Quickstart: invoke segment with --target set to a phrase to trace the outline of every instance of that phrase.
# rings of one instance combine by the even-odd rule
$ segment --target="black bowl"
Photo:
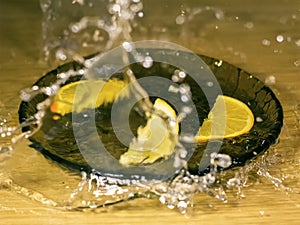
[[[218,153],[226,154],[231,156],[232,162],[229,168],[237,166],[242,166],[247,162],[266,150],[275,143],[280,133],[283,122],[283,111],[280,103],[271,89],[266,86],[259,80],[252,75],[228,63],[205,56],[199,55],[203,61],[207,64],[215,76],[219,84],[224,95],[230,96],[240,100],[248,105],[257,119],[249,133],[230,139],[211,141],[212,144],[208,146],[207,143],[201,143],[196,146],[188,162],[188,169],[191,174],[203,175],[209,170],[208,163],[203,167],[200,163],[201,158],[209,158],[209,154],[215,150],[212,148],[214,141],[219,146]],[[48,109],[42,121],[42,126],[29,138],[32,143],[31,146],[39,151],[47,157],[70,169],[81,170],[88,170],[92,169],[83,157],[78,148],[74,135],[72,123],[72,115],[68,114],[62,117],[58,120],[53,120],[53,113]],[[110,114],[100,113],[98,116],[97,111],[95,116],[98,134],[103,138],[107,148],[114,145],[111,149],[110,154],[117,158],[126,151],[126,147],[118,143],[111,127],[110,118]],[[75,62],[70,62],[59,67],[43,76],[34,85],[41,87],[46,87],[58,81],[57,74],[73,70],[76,75],[72,76],[63,85],[80,80],[84,77],[79,71],[84,66]],[[138,78],[155,75],[170,79],[176,67],[164,63],[154,62],[153,66],[147,69],[136,63],[131,65],[131,68]],[[189,77],[188,77],[183,81],[188,83],[191,88],[192,98],[197,110],[201,124],[206,117],[210,109],[209,103],[205,97],[203,90]],[[28,102],[22,101],[19,110],[19,121],[22,123],[32,117],[37,111],[37,104],[49,97],[40,93],[34,97]],[[23,132],[36,129],[36,125],[23,126]],[[181,57],[191,57],[189,53],[181,52]],[[115,73],[117,77],[121,77],[121,74]],[[79,129],[87,126],[80,126],[75,129]],[[134,132],[136,127],[131,127]],[[225,169],[220,167],[220,170]]]

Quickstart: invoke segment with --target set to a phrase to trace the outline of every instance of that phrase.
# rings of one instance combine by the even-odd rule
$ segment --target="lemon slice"
[[[238,136],[246,133],[250,131],[254,124],[254,117],[252,112],[246,104],[234,98],[226,96],[219,95],[216,100],[215,104],[205,120],[200,128],[198,133],[195,138],[197,142],[202,142],[207,141],[211,139],[230,138]]]
[[[129,97],[129,91],[122,92],[122,96],[118,93],[128,84],[122,80],[116,79],[111,79],[107,81],[101,80],[92,80],[94,81],[87,80],[83,80],[71,83],[60,88],[58,92],[54,97],[53,101],[50,107],[51,112],[63,115],[73,112],[80,113],[83,109],[90,108],[96,108],[102,105],[110,103],[120,98]]]
[[[165,158],[172,154],[176,146],[177,142],[177,137],[179,130],[179,126],[176,120],[176,113],[172,107],[163,100],[158,98],[153,105],[154,109],[160,111],[166,115],[167,115],[169,119],[174,121],[174,126],[170,127],[164,119],[156,114],[152,114],[144,127],[140,126],[137,131],[137,137],[132,140],[129,147],[128,151],[121,155],[119,162],[126,166],[132,165],[136,165],[151,164],[160,159]]]

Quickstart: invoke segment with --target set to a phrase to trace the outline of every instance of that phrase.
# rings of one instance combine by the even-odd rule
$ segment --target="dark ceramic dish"
[[[268,149],[271,145],[275,143],[280,133],[283,122],[283,112],[280,103],[273,92],[259,80],[252,75],[230,64],[205,56],[200,56],[209,67],[215,76],[222,90],[223,94],[238,99],[247,104],[252,111],[255,118],[260,118],[255,123],[249,133],[230,139],[223,139],[219,152],[220,153],[231,155],[232,161],[231,167],[242,166],[247,162]],[[70,169],[81,170],[87,170],[92,169],[81,155],[75,140],[71,121],[72,115],[67,114],[58,120],[53,120],[53,114],[48,110],[44,118],[42,127],[33,135],[29,138],[32,143],[31,146],[39,151],[47,157]],[[116,137],[112,131],[110,122],[104,122],[109,121],[110,115],[106,115],[102,113],[98,115],[96,110],[96,120],[98,133],[106,144],[107,149],[112,145],[110,154],[117,158],[127,149],[123,146],[116,143]],[[176,68],[172,66],[160,63],[154,63],[151,68],[146,69],[137,64],[132,65],[131,68],[138,78],[153,75],[164,77],[169,79]],[[199,117],[200,125],[206,117],[210,109],[204,95],[202,90],[197,86],[193,80],[188,77],[185,81],[190,85],[193,97],[193,101],[196,106]],[[79,71],[83,66],[75,62],[70,62],[59,67],[40,78],[34,85],[41,87],[49,86],[57,80],[57,74],[71,70]],[[38,103],[46,99],[47,95],[39,94],[27,102],[22,101],[19,110],[19,118],[20,124],[34,115],[37,111],[36,107]],[[204,150],[207,146],[206,142],[197,145],[193,153],[188,162],[188,169],[193,174],[204,175],[208,170],[208,168],[199,168],[199,162],[205,152]],[[64,85],[82,79],[82,75],[78,74],[67,81]],[[35,125],[30,125],[23,128],[24,131],[35,129]],[[184,54],[189,58],[189,53],[181,53]],[[205,153],[213,151],[213,149]]]

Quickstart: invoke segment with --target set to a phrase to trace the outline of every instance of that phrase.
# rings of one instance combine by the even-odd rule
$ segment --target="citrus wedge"
[[[73,112],[80,113],[83,109],[90,108],[96,108],[102,105],[106,104],[111,103],[121,97],[129,97],[129,91],[122,92],[122,96],[118,93],[128,84],[122,80],[115,79],[111,79],[107,81],[101,80],[92,80],[94,81],[87,80],[83,80],[71,83],[61,87],[57,94],[55,95],[52,103],[50,107],[51,112],[63,115]]]
[[[250,131],[254,124],[254,117],[252,112],[246,104],[234,98],[226,96],[219,95],[212,109],[209,113],[207,119],[205,119],[197,134],[195,138],[197,142],[203,142],[212,139],[230,138],[238,136],[246,133]]]
[[[138,165],[149,164],[153,163],[158,160],[166,157],[173,153],[177,142],[176,136],[177,137],[179,130],[179,126],[176,120],[176,113],[172,107],[167,103],[163,100],[158,98],[155,102],[153,106],[155,110],[160,111],[166,115],[170,120],[175,121],[175,125],[170,127],[167,123],[169,123],[160,116],[158,111],[158,115],[157,113],[151,114],[144,127],[140,126],[137,131],[137,136],[131,142],[128,151],[121,155],[119,162],[125,166],[134,165]]]

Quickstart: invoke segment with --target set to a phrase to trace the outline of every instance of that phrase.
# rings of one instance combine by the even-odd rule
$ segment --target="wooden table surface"
[[[27,141],[19,143],[7,158],[0,162],[0,224],[67,224],[211,224],[300,224],[300,202],[299,198],[300,172],[299,122],[300,116],[300,2],[296,0],[260,1],[242,2],[237,0],[221,1],[169,1],[164,2],[145,0],[144,4],[146,32],[141,35],[136,34],[136,39],[157,38],[176,42],[198,53],[221,58],[254,74],[264,81],[272,75],[277,80],[271,87],[283,105],[285,116],[285,123],[280,138],[280,142],[270,150],[268,155],[259,158],[260,169],[253,169],[249,174],[249,181],[243,189],[245,197],[241,199],[235,197],[236,190],[228,193],[228,203],[216,200],[202,193],[195,196],[193,211],[184,216],[174,210],[170,210],[156,199],[139,199],[93,211],[81,212],[64,210],[58,207],[50,206],[41,203],[41,194],[47,198],[63,202],[76,187],[81,178],[66,171],[46,159],[29,147]],[[42,14],[37,0],[12,0],[0,2],[0,91],[0,119],[8,118],[10,125],[17,125],[17,114],[20,90],[29,86],[50,68],[42,59],[42,50],[41,28]],[[176,25],[175,19],[182,8],[199,8],[206,9],[205,5],[213,8],[195,16],[196,23],[187,23],[182,26]],[[224,12],[224,20],[216,19],[215,12]],[[275,186],[277,178],[284,186]],[[285,39],[281,42],[275,39],[280,35]],[[0,145],[5,144],[5,140],[0,138]],[[164,26],[169,29],[161,30]],[[260,177],[259,172],[265,173]]]

